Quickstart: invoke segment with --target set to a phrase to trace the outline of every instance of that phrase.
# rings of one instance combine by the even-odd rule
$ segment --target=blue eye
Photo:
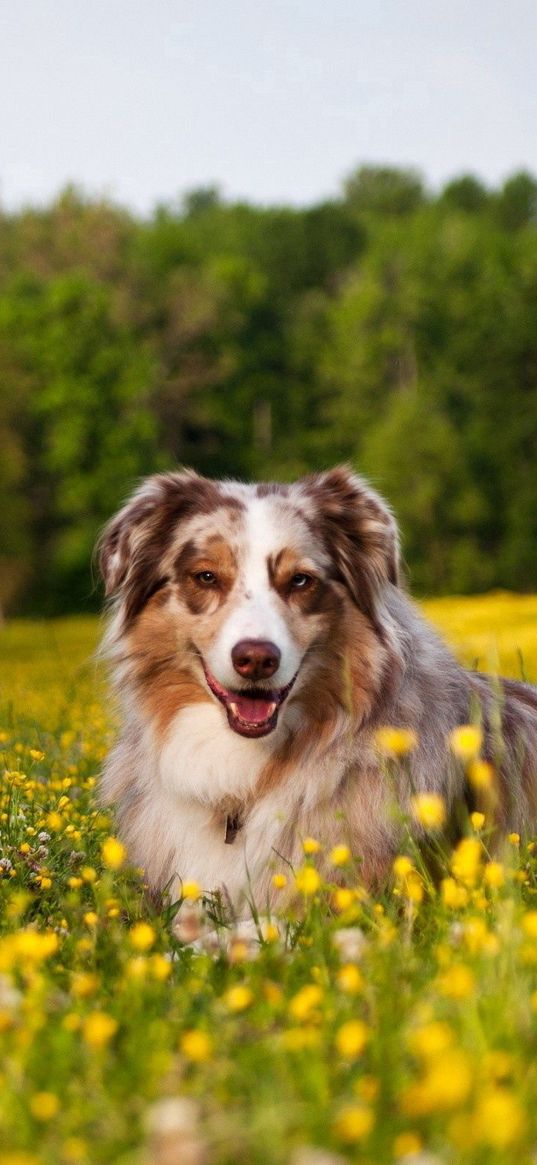
[[[206,571],[201,571],[195,574],[195,578],[198,583],[203,586],[207,587],[214,586],[217,582],[217,578],[214,572],[208,570]]]

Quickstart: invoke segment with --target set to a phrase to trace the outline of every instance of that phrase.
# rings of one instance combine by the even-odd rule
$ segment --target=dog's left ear
[[[315,504],[320,529],[339,576],[345,584],[357,605],[374,619],[382,589],[388,584],[399,585],[399,540],[397,524],[387,504],[365,481],[344,465],[331,470],[306,477],[301,484]]]

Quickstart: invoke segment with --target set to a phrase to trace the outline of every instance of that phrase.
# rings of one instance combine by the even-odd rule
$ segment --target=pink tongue
[[[243,721],[251,723],[260,723],[268,720],[275,710],[275,701],[244,697],[234,694],[232,702],[230,701],[232,709]]]

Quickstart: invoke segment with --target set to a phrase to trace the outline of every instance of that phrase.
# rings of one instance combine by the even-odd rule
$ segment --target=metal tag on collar
[[[238,833],[241,827],[241,822],[237,813],[233,816],[228,814],[226,819],[225,838],[225,844],[233,844]]]

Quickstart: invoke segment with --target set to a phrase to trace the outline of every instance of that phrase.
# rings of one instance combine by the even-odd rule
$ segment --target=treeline
[[[366,167],[352,174],[339,198],[306,209],[268,208],[223,201],[216,189],[196,190],[176,206],[160,206],[148,221],[69,189],[50,207],[0,217],[0,601],[6,609],[47,613],[88,608],[98,602],[91,575],[92,548],[99,529],[141,475],[182,463],[212,475],[291,478],[305,471],[348,459],[387,495],[400,519],[414,590],[430,593],[472,591],[502,586],[525,590],[537,587],[537,180],[522,172],[493,192],[469,175],[452,182],[434,197],[414,172]]]

